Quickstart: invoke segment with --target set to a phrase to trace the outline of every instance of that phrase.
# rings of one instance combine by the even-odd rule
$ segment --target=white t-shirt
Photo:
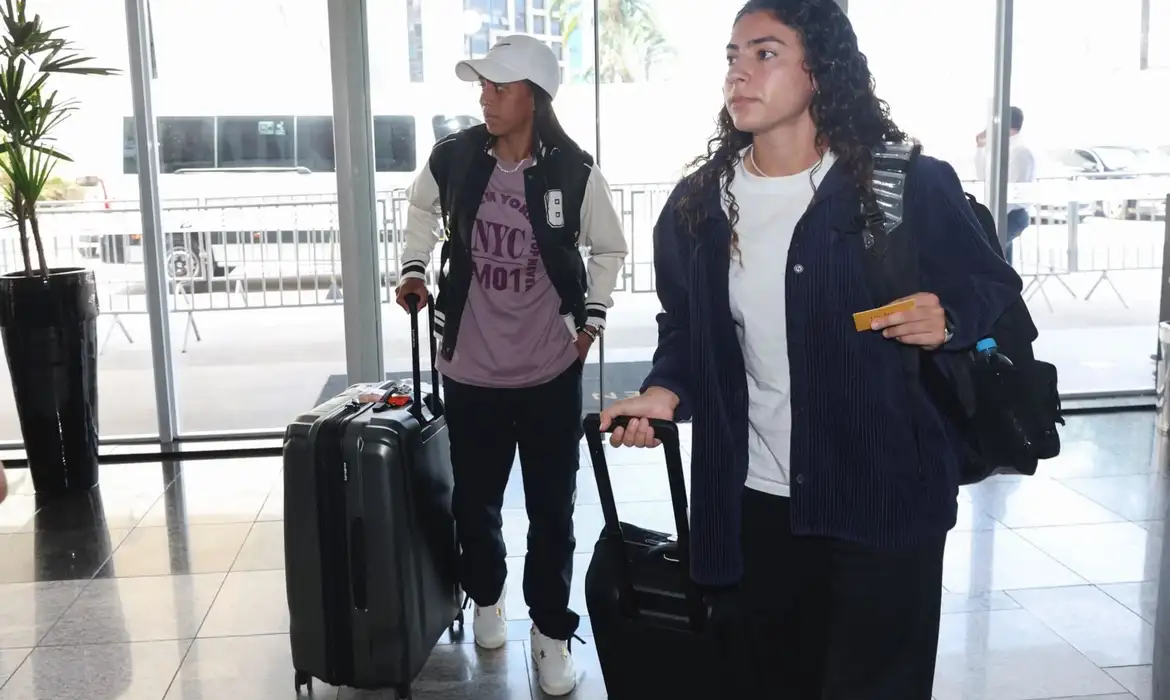
[[[1034,182],[1036,178],[1036,160],[1032,151],[1020,135],[1016,134],[1009,138],[1009,159],[1008,182],[1012,184]],[[987,174],[989,155],[986,147],[977,147],[975,162],[977,177],[981,180],[987,180]],[[1019,202],[1008,202],[1007,211],[1027,208],[1028,204]]]
[[[790,398],[791,387],[785,312],[785,281],[788,252],[796,225],[812,201],[815,191],[836,159],[829,152],[818,166],[793,176],[766,178],[749,174],[742,159],[730,187],[738,204],[739,218],[736,228],[740,255],[732,257],[729,286],[731,308],[746,366],[749,402],[749,460],[746,487],[778,496],[789,496],[789,468],[792,422]]]

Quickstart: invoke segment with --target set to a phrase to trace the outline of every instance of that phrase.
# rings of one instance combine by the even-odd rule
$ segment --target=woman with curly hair
[[[915,220],[920,279],[913,309],[876,321],[871,332],[857,332],[851,315],[880,305],[863,273],[862,202],[872,202],[873,148],[907,139],[875,94],[872,76],[847,17],[834,0],[752,0],[738,13],[727,49],[728,68],[717,132],[695,170],[678,184],[655,227],[655,267],[662,310],[653,367],[639,396],[613,404],[603,415],[603,426],[618,416],[632,417],[626,428],[613,431],[612,444],[643,447],[657,444],[647,418],[692,420],[692,576],[717,601],[735,601],[751,629],[757,696],[818,700],[930,700],[938,640],[945,538],[956,521],[959,442],[930,401],[912,395],[905,381],[900,345],[916,346],[929,355],[971,349],[1021,292],[1021,280],[988,243],[953,170],[947,163],[923,156],[913,168],[906,205]]]

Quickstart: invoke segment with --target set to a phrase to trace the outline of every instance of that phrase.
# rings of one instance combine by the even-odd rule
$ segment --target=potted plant
[[[76,102],[62,98],[49,85],[55,75],[112,75],[118,71],[91,66],[92,59],[77,54],[70,43],[60,36],[62,28],[46,28],[39,15],[28,16],[25,0],[5,0],[0,9],[0,157],[6,217],[18,234],[24,269],[0,275],[0,330],[12,380],[13,391],[34,487],[39,495],[86,491],[96,485],[98,476],[98,416],[96,355],[98,305],[93,271],[84,268],[48,266],[37,211],[58,163],[71,160],[57,149],[54,132],[77,108]]]

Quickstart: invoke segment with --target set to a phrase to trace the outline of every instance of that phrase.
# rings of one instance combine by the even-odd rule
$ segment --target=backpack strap
[[[905,143],[885,143],[873,149],[873,173],[870,189],[862,192],[862,214],[865,226],[861,236],[863,244],[863,272],[867,286],[879,306],[921,292],[916,242],[908,205],[911,174],[922,149],[919,145]],[[922,408],[926,399],[921,378],[922,351],[915,346],[899,345],[908,394],[913,408],[912,420],[917,443]]]
[[[862,192],[862,212],[865,228],[862,233],[864,249],[863,263],[866,282],[879,306],[919,292],[918,258],[912,220],[909,220],[908,202],[910,185],[910,176],[920,151],[920,146],[905,144],[885,144],[873,150],[874,167],[870,190]]]

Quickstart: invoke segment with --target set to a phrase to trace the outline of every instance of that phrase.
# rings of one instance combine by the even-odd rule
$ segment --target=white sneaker
[[[569,646],[569,642],[550,638],[541,633],[534,624],[529,635],[533,660],[536,668],[539,684],[542,691],[549,696],[563,696],[572,692],[576,686],[577,680],[574,662]]]
[[[480,607],[477,603],[474,608],[473,632],[476,645],[487,650],[494,650],[503,646],[507,640],[507,621],[505,609],[506,587],[501,592],[499,599],[494,605]]]

